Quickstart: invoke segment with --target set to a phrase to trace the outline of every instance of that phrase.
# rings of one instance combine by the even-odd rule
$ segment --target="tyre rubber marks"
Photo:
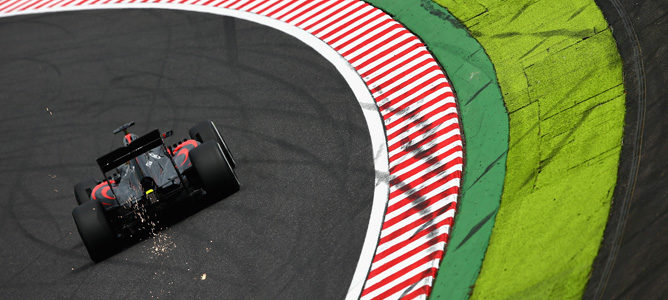
[[[236,11],[281,21],[313,35],[337,52],[365,83],[374,100],[386,131],[387,159],[389,166],[389,196],[381,210],[371,210],[384,214],[375,218],[382,222],[375,232],[370,221],[367,239],[376,244],[364,247],[347,298],[423,298],[429,295],[433,281],[444,253],[456,209],[463,165],[463,149],[455,97],[443,72],[424,44],[407,29],[380,10],[362,1],[352,0],[331,1],[327,0],[299,1],[279,0],[59,0],[0,0],[0,16],[56,11],[110,8],[167,8],[215,13],[234,16]]]

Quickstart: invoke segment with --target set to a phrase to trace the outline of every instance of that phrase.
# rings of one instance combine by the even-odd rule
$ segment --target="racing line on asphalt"
[[[105,8],[167,8],[230,15],[268,25],[293,35],[317,50],[336,66],[350,85],[364,112],[371,134],[376,172],[376,189],[373,208],[363,249],[347,298],[391,297],[428,295],[443,254],[456,207],[463,162],[463,152],[456,105],[453,93],[443,72],[422,43],[410,32],[382,12],[363,2],[352,1],[293,3],[284,1],[192,1],[182,4],[174,4],[168,1],[149,3],[81,1],[58,1],[2,2],[0,9],[7,16],[32,13]],[[381,118],[386,131],[383,135],[373,123]],[[380,137],[387,138],[387,148],[380,147]],[[359,87],[360,78],[367,84],[368,90]],[[371,90],[374,102],[369,101],[368,91]],[[336,64],[344,58],[349,65]],[[371,111],[370,103],[376,109],[375,116]]]

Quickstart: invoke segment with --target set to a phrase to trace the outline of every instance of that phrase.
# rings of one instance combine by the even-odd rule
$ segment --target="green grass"
[[[624,92],[622,82],[622,64],[611,33],[598,7],[590,0],[541,1],[461,0],[436,0],[466,25],[470,32],[482,44],[494,64],[510,119],[510,142],[503,196],[481,272],[475,285],[472,297],[478,299],[536,298],[575,299],[581,296],[601,241],[615,184],[624,123]]]

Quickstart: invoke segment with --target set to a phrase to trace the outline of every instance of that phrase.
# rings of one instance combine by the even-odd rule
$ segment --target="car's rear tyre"
[[[214,141],[207,141],[190,151],[190,159],[198,177],[206,193],[212,197],[218,198],[229,195],[239,190],[240,186],[239,182],[235,174],[222,149],[218,143]]]
[[[115,235],[108,222],[104,213],[104,209],[98,200],[85,202],[74,209],[72,213],[77,228],[91,259],[95,262],[101,261],[115,254],[118,250],[117,242]]]
[[[89,179],[81,182],[75,185],[74,188],[75,199],[76,199],[78,205],[84,204],[83,203],[91,200],[91,193],[93,188],[97,185],[97,181],[93,179]]]
[[[209,121],[203,121],[199,123],[190,129],[189,132],[190,137],[202,143],[209,141],[215,141],[219,143],[228,161],[233,169],[236,167],[236,162],[222,136],[217,128],[213,122],[208,120]]]

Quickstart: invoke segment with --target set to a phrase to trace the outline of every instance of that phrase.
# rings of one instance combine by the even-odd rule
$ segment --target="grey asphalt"
[[[0,299],[49,298],[160,298],[339,299],[345,296],[360,253],[372,203],[374,174],[369,134],[359,105],[342,77],[322,56],[292,37],[256,24],[211,15],[161,10],[118,10],[75,12],[0,18],[0,123],[2,146],[0,163]],[[155,128],[173,129],[177,137],[186,137],[188,128],[205,118],[215,121],[238,161],[237,173],[243,190],[202,210],[163,231],[157,237],[142,242],[96,265],[89,260],[72,220],[71,211],[74,206],[73,184],[99,173],[94,159],[120,145],[120,138],[110,132],[119,125],[134,119],[136,132],[141,134]]]
[[[668,90],[666,86],[668,79],[668,0],[642,0],[632,1],[610,0],[596,0],[611,28],[624,64],[624,80],[626,91],[626,122],[617,187],[614,194],[612,207],[604,238],[584,295],[584,299],[668,299],[668,171],[668,119],[665,114],[668,110]]]

